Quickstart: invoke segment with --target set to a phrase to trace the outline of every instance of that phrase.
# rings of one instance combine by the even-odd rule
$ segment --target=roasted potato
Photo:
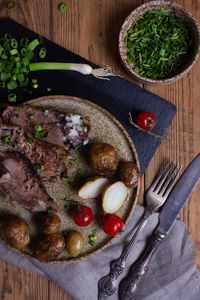
[[[140,172],[137,166],[134,162],[128,161],[126,162],[122,162],[119,166],[119,175],[120,179],[127,187],[132,188],[136,186],[137,186],[139,180]]]
[[[109,186],[107,188],[104,192],[102,198],[102,206],[105,213],[112,214],[119,210],[128,196],[128,189],[125,184],[121,181],[117,181]]]
[[[56,259],[61,253],[63,250],[65,246],[65,244],[63,236],[58,233],[54,233],[54,234],[47,235],[42,239],[38,242],[35,251],[36,257],[39,261],[44,262],[52,261]]]
[[[83,247],[83,237],[81,233],[77,232],[71,232],[67,235],[66,242],[66,249],[70,256],[74,257],[78,256],[78,255],[81,251]]]
[[[29,243],[30,242],[29,227],[27,223],[21,218],[17,216],[9,216],[5,218],[4,218],[3,222],[1,222],[0,232],[0,236],[7,244],[16,249],[22,249],[26,247]]]
[[[47,213],[49,212],[46,212],[42,214],[40,220],[39,219],[40,223],[41,232],[45,234],[52,234],[58,232],[59,229],[61,225],[61,220],[59,216],[53,212]]]
[[[105,143],[96,143],[91,146],[90,151],[90,158],[91,164],[94,170],[99,174],[109,176],[113,175],[116,172],[118,164],[118,158],[117,153],[115,149],[112,145]]]
[[[87,180],[81,188],[79,189],[78,194],[81,199],[85,199],[96,198],[102,194],[107,186],[108,186],[110,182],[106,177],[102,176],[95,176],[87,179]]]

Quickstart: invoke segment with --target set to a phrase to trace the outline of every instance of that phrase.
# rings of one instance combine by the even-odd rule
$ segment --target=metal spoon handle
[[[133,299],[133,295],[136,290],[138,285],[140,281],[146,273],[148,269],[148,265],[154,253],[157,249],[165,237],[165,235],[158,233],[154,233],[148,245],[145,249],[140,259],[131,267],[128,275],[124,278],[120,284],[119,291],[119,299],[122,300],[128,300]]]
[[[144,228],[146,224],[148,219],[152,213],[152,211],[145,210],[143,217],[138,227],[130,241],[118,259],[111,262],[110,267],[110,273],[100,279],[98,283],[98,300],[104,300],[106,299],[114,293],[117,287],[118,281],[119,276],[122,274],[125,268],[125,263],[128,256],[134,244],[137,240],[139,235]]]

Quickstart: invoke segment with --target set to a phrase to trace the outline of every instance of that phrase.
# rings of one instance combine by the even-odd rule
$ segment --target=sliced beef
[[[66,114],[49,110],[47,111],[44,109],[39,109],[25,105],[27,106],[11,107],[7,107],[2,110],[1,114],[3,121],[9,124],[24,128],[25,131],[33,135],[38,139],[51,144],[62,147],[69,148],[69,144],[75,148],[82,144],[84,145],[88,143],[88,135],[90,130],[90,126],[88,118],[84,118],[79,114]],[[36,127],[34,127],[39,125],[41,127],[41,131],[37,133]]]
[[[45,143],[34,138],[35,137],[28,136],[24,129],[14,125],[10,125],[5,123],[0,123],[0,137],[1,141],[0,144],[6,144],[12,146],[14,150],[24,153],[30,160],[42,180],[49,180],[54,177],[59,176],[63,169],[65,169],[68,161],[69,163],[69,155],[64,148],[52,145],[49,148]]]
[[[35,171],[29,160],[21,153],[16,151],[10,151],[9,146],[0,146],[0,193],[18,202],[25,208],[32,212],[41,211],[46,211],[50,207],[57,211],[57,206],[53,199],[49,196],[38,175]]]

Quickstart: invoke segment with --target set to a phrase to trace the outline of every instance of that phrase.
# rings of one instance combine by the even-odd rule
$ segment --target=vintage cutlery
[[[156,209],[163,205],[174,185],[177,177],[180,172],[182,167],[177,169],[177,165],[173,162],[169,161],[165,167],[150,187],[147,193],[146,198],[146,202],[147,202],[143,217],[138,227],[130,241],[118,259],[111,262],[110,269],[110,273],[100,279],[98,285],[98,300],[102,300],[106,299],[114,293],[117,287],[118,281],[119,276],[121,275],[125,268],[125,263],[128,256],[134,244],[137,240],[139,235],[145,226],[149,218]]]
[[[133,299],[133,295],[139,283],[142,278],[146,273],[148,268],[148,264],[152,256],[161,243],[165,238],[169,232],[173,225],[177,217],[184,205],[186,201],[192,192],[198,181],[200,177],[200,153],[191,163],[186,170],[177,183],[174,189],[168,198],[159,216],[159,224],[155,230],[152,236],[150,241],[144,251],[142,255],[139,259],[130,269],[128,276],[124,279],[122,281],[119,288],[119,300],[126,300]]]

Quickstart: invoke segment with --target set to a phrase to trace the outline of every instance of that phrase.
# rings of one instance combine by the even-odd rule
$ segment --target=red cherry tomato
[[[109,235],[114,236],[118,234],[119,232],[123,227],[123,222],[121,218],[115,215],[108,215],[106,216],[105,216],[102,223],[102,227],[105,233]]]
[[[136,124],[140,127],[147,131],[148,131],[154,128],[156,124],[156,119],[154,115],[152,113],[148,112],[142,112],[138,114],[136,118]]]
[[[73,219],[76,224],[81,227],[87,226],[92,222],[93,218],[93,214],[92,210],[88,207],[83,205],[80,206],[75,208],[73,212]]]

